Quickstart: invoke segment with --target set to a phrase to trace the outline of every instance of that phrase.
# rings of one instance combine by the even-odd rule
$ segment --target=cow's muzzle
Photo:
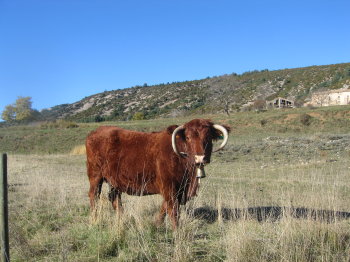
[[[194,156],[195,160],[196,165],[197,164],[202,165],[206,164],[207,161],[205,159],[205,155],[196,155]]]

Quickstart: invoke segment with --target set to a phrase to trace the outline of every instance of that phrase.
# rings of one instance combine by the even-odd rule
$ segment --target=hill
[[[257,100],[269,100],[279,96],[294,100],[300,105],[309,99],[312,92],[350,87],[350,63],[318,66],[271,71],[267,70],[246,72],[240,75],[235,73],[198,80],[160,84],[152,86],[137,86],[125,89],[108,91],[90,96],[72,104],[59,105],[42,111],[43,120],[67,119],[82,122],[96,122],[108,120],[152,119],[158,117],[175,117],[196,114],[213,114],[224,111],[230,112],[239,110]]]

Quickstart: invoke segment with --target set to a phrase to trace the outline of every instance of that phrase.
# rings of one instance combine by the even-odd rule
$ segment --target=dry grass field
[[[207,178],[202,179],[198,196],[181,209],[180,229],[173,231],[168,219],[163,227],[155,227],[154,220],[161,203],[161,196],[138,197],[122,195],[125,213],[117,217],[108,201],[106,185],[99,203],[96,216],[92,217],[89,212],[88,189],[84,155],[79,155],[84,150],[72,150],[76,144],[72,143],[65,153],[55,154],[39,153],[21,154],[9,153],[9,196],[11,261],[198,261],[350,261],[350,142],[349,127],[342,122],[338,124],[321,123],[315,121],[308,126],[295,122],[290,122],[286,128],[286,121],[293,121],[289,115],[284,122],[274,115],[252,114],[250,118],[220,119],[226,123],[233,125],[233,132],[224,151],[214,155],[212,163],[206,167]],[[139,129],[144,130],[151,122],[139,122]],[[262,119],[268,119],[267,124],[260,124]],[[274,118],[275,127],[271,125]]]
[[[345,156],[333,161],[316,157],[307,162],[301,162],[291,165],[287,160],[274,163],[261,160],[241,161],[216,158],[207,168],[208,177],[203,179],[198,197],[182,210],[181,225],[178,231],[173,232],[168,222],[162,227],[158,228],[152,223],[161,203],[160,196],[135,197],[123,195],[125,213],[120,218],[115,214],[107,200],[106,187],[98,207],[97,217],[94,219],[90,216],[87,196],[88,182],[85,171],[85,156],[59,155],[10,155],[9,160],[9,182],[11,253],[13,261],[350,261],[350,161]]]

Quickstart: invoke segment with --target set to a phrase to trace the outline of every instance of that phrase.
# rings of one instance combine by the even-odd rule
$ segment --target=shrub
[[[260,122],[261,127],[262,126],[265,126],[266,125],[268,121],[266,119],[262,119]]]
[[[141,120],[145,119],[144,113],[140,112],[137,112],[133,115],[132,120]]]
[[[311,124],[312,118],[309,114],[303,113],[305,114],[300,115],[300,122],[305,126],[309,126]]]
[[[94,122],[101,122],[105,121],[105,118],[103,116],[97,115],[94,117]]]

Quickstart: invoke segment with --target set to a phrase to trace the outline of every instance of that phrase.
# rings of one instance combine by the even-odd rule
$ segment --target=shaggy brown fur
[[[194,119],[184,125],[185,129],[178,133],[176,143],[179,150],[187,153],[187,157],[183,158],[175,154],[172,148],[171,139],[172,133],[177,126],[170,126],[161,132],[145,133],[126,130],[117,127],[105,126],[101,127],[89,134],[86,140],[87,162],[87,171],[90,184],[89,196],[92,211],[94,209],[95,203],[101,192],[102,182],[107,182],[111,187],[109,197],[115,210],[121,211],[121,193],[136,195],[160,194],[164,197],[157,223],[162,223],[167,212],[175,229],[177,225],[179,216],[179,205],[184,204],[195,195],[198,187],[198,180],[195,173],[196,167],[194,160],[194,155],[205,155],[204,162],[209,164],[212,150],[212,140],[216,139],[221,135],[213,126],[213,121],[201,119]],[[229,132],[229,127],[225,126]]]

